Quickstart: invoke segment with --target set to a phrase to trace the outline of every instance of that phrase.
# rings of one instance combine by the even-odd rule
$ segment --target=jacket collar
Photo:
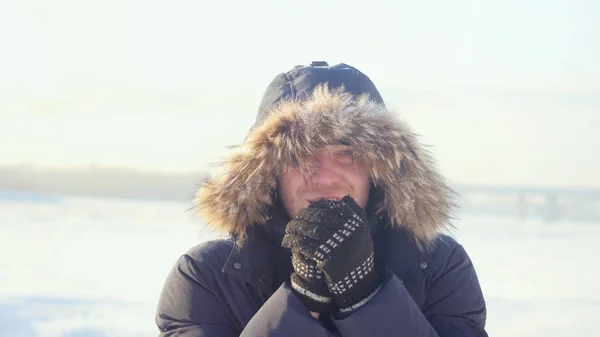
[[[433,253],[436,249],[426,250],[420,249],[415,240],[404,228],[392,228],[386,227],[376,233],[373,237],[376,260],[377,267],[382,269],[386,268],[390,270],[401,279],[421,279],[427,277],[438,269],[438,263],[435,261]]]
[[[248,230],[247,238],[243,246],[240,247],[237,243],[238,238],[234,235],[230,236],[233,246],[229,256],[223,267],[222,271],[228,274],[239,278],[261,290],[263,293],[273,293],[280,285],[276,283],[276,276],[274,270],[276,264],[280,264],[291,263],[291,253],[285,248],[278,246],[273,242],[269,240],[266,232],[263,228],[256,226]]]

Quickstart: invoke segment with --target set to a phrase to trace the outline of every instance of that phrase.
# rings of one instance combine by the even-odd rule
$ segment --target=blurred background
[[[178,256],[201,241],[214,237],[190,211],[194,192],[202,177],[215,173],[212,164],[227,157],[227,147],[241,142],[254,120],[261,95],[273,77],[297,65],[320,61],[351,64],[367,74],[377,85],[389,107],[409,122],[437,159],[439,168],[461,194],[459,215],[453,235],[464,245],[476,266],[488,305],[488,332],[494,336],[600,336],[595,320],[600,313],[600,272],[597,267],[600,237],[600,67],[600,3],[592,1],[394,1],[238,1],[220,2],[133,0],[77,1],[3,0],[0,4],[0,335],[16,337],[157,336],[153,313],[165,277]]]

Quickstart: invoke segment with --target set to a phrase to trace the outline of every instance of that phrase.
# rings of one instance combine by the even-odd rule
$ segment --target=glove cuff
[[[333,284],[329,283],[334,302],[338,308],[344,308],[344,310],[354,310],[352,309],[348,309],[357,305],[360,306],[368,301],[377,292],[381,285],[381,281],[373,265],[373,256],[372,256],[355,270],[341,280]]]
[[[310,311],[325,314],[329,313],[333,304],[333,300],[327,288],[321,289],[315,289],[308,284],[294,272],[290,278],[291,290],[302,302]]]
[[[363,299],[355,304],[352,305],[348,307],[342,308],[344,307],[339,307],[338,309],[341,314],[346,314],[355,310],[356,310],[364,305],[376,295],[381,288],[380,284],[373,292]]]

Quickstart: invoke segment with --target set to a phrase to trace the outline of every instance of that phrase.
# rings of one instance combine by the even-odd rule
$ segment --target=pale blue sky
[[[600,4],[595,1],[436,1],[311,1],[146,1],[5,0],[0,3],[0,165],[81,166],[93,163],[178,172],[196,170],[225,155],[225,146],[239,142],[251,124],[264,88],[277,73],[314,60],[350,63],[369,75],[376,82],[389,106],[403,115],[432,149],[444,174],[456,182],[600,186],[600,105]]]

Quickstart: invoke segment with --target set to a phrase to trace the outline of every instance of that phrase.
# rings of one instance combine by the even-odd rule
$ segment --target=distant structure
[[[187,174],[172,174],[111,167],[92,167],[69,170],[49,170],[23,166],[0,166],[0,202],[60,202],[63,197],[92,197],[164,201],[191,203],[198,188],[205,179],[210,176],[209,172],[198,171]],[[453,186],[460,196],[459,205],[461,213],[470,213],[493,214],[521,219],[541,219],[550,223],[560,221],[590,221],[600,223],[600,189],[592,189],[537,187],[497,185],[480,185],[470,184]]]
[[[454,187],[460,195],[460,208],[465,212],[494,213],[500,215],[507,215],[514,216],[520,219],[538,218],[550,222],[566,220],[585,221],[600,221],[600,189],[539,188],[520,186],[461,185]]]
[[[0,202],[17,202],[40,203],[56,203],[60,202],[61,198],[57,196],[51,195],[47,195],[30,192],[25,192],[20,190],[4,189],[0,189]]]

